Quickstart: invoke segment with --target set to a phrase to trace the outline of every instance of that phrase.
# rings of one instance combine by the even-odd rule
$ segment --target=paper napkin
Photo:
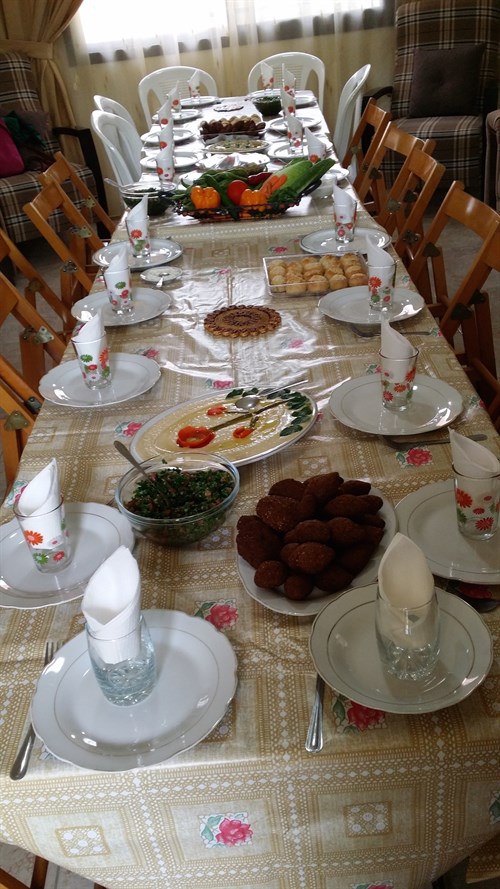
[[[293,114],[285,111],[285,117],[287,124],[287,137],[292,147],[299,148],[302,146],[303,134],[303,126],[302,121]]]
[[[450,430],[450,438],[453,466],[460,474],[468,477],[481,478],[490,478],[500,473],[500,462],[491,451],[479,443],[471,440],[453,430]]]
[[[99,308],[94,315],[79,329],[77,333],[72,336],[72,341],[77,347],[81,344],[83,346],[90,342],[99,342],[105,335],[105,329],[101,311]]]
[[[409,340],[393,328],[388,321],[383,321],[381,327],[381,353],[387,357],[397,359],[409,359],[414,356],[415,350]]]
[[[156,156],[156,161],[157,173],[161,184],[165,184],[167,182],[172,182],[174,178],[175,169],[173,143],[160,150]]]
[[[357,203],[355,198],[344,189],[334,183],[332,190],[334,204],[335,216],[337,222],[351,223],[355,219],[356,215]]]
[[[294,75],[288,70],[284,64],[282,66],[282,79],[283,89],[286,93],[295,98],[296,86],[296,79]]]
[[[119,248],[111,259],[106,270],[105,268],[103,274],[110,301],[118,297],[120,302],[124,299],[128,299],[131,293],[131,281],[129,263],[129,246],[126,244]],[[127,293],[124,297],[125,290]]]
[[[395,267],[395,261],[391,255],[368,236],[366,238],[366,250],[368,266],[385,267],[391,270],[392,274]]]
[[[37,474],[26,486],[22,491],[17,502],[17,506],[22,515],[33,516],[48,512],[58,507],[61,500],[59,476],[57,460],[53,458],[48,465]]]
[[[188,80],[188,86],[190,95],[192,99],[196,99],[200,97],[200,73],[199,69],[196,69],[192,76]]]
[[[431,601],[434,590],[434,580],[424,553],[414,542],[398,531],[387,548],[380,562],[378,574],[378,585],[381,598],[395,608],[417,608]]]
[[[134,630],[139,628],[141,605],[140,601],[141,587],[138,565],[128,548],[122,545],[103,562],[89,580],[82,599],[82,611],[88,626],[96,640],[96,647],[103,659],[108,663],[115,663],[136,656],[140,648],[140,633],[134,634]]]
[[[260,70],[262,85],[264,90],[272,89],[274,85],[274,74],[273,67],[266,62],[262,61],[260,65]]]
[[[281,101],[283,113],[295,114],[296,109],[296,105],[295,96],[287,92],[282,88],[280,92],[281,96]]]
[[[313,133],[308,127],[304,127],[304,132],[306,140],[308,155],[309,158],[313,163],[320,159],[324,159],[327,155],[327,145]]]
[[[148,204],[148,196],[146,193],[137,204],[129,209],[125,221],[129,239],[135,253],[138,254],[149,249],[149,244],[148,233],[149,227]]]
[[[367,264],[368,270],[370,300],[372,306],[378,308],[387,307],[392,303],[396,266],[395,261],[391,255],[367,236],[366,241]]]
[[[161,107],[158,112],[158,123],[160,127],[160,131],[165,127],[171,124],[173,127],[173,118],[172,97],[170,93],[166,97],[165,101]]]

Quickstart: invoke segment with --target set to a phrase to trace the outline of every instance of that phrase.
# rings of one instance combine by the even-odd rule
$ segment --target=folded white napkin
[[[284,115],[288,112],[290,114],[295,114],[296,109],[296,105],[295,96],[287,92],[282,88],[280,92],[281,98],[281,102]]]
[[[263,89],[272,89],[274,85],[274,74],[273,67],[266,62],[262,61],[260,65],[260,71]]]
[[[77,345],[92,342],[96,342],[102,339],[105,335],[105,329],[101,311],[99,308],[95,314],[84,324],[72,338],[72,342]]]
[[[103,562],[89,580],[82,599],[82,611],[88,626],[96,640],[96,647],[103,659],[108,663],[115,663],[136,656],[140,648],[140,635],[139,631],[141,586],[138,565],[128,548],[122,545]]]
[[[112,298],[117,294],[121,296],[124,290],[131,291],[131,284],[129,262],[129,246],[125,244],[119,248],[111,259],[107,268],[105,268],[103,274],[108,293]]]
[[[412,358],[415,352],[414,348],[407,338],[391,327],[390,323],[384,319],[381,326],[381,353],[387,357],[397,359]]]
[[[284,63],[282,66],[282,78],[283,90],[291,96],[295,97],[296,87],[296,78],[286,67]]]
[[[24,515],[35,516],[57,508],[61,501],[59,476],[57,460],[54,457],[47,466],[43,469],[26,485],[17,501],[17,506],[20,512]]]
[[[479,443],[471,440],[453,430],[450,430],[450,438],[453,466],[460,474],[476,478],[491,478],[500,473],[500,462],[491,451]]]
[[[200,73],[199,69],[196,69],[192,76],[188,80],[188,86],[191,98],[200,98]]]
[[[379,625],[382,635],[390,639],[399,647],[404,649],[423,648],[434,634],[434,625],[430,617],[432,604],[434,597],[434,580],[424,554],[416,544],[404,535],[398,532],[393,538],[380,562],[378,576],[378,585],[380,597],[390,608],[380,608],[378,615]],[[422,608],[419,618],[408,622],[405,612],[397,609],[415,609]]]
[[[146,193],[138,203],[129,209],[126,218],[126,226],[130,237],[131,235],[131,231],[135,229],[142,232],[144,238],[147,238],[148,222],[148,197]]]
[[[168,182],[173,182],[175,170],[173,143],[171,143],[159,151],[155,158],[156,162],[157,173],[161,184]]]
[[[292,114],[287,111],[285,114],[287,125],[287,137],[294,147],[299,147],[302,145],[303,135],[303,126],[302,121],[293,114]]]
[[[385,250],[379,246],[375,239],[373,239],[368,235],[366,238],[366,246],[367,262],[368,266],[372,265],[376,267],[385,267],[389,269],[393,272],[395,265],[395,261],[391,255]]]
[[[304,127],[304,132],[306,140],[308,155],[309,159],[314,162],[327,156],[327,145],[313,133],[311,131],[308,127]]]
[[[335,214],[337,222],[351,222],[355,216],[357,204],[356,199],[344,189],[341,188],[334,182],[332,191],[333,197]]]

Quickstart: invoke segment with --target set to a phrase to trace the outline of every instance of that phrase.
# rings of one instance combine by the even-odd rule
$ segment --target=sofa
[[[41,188],[37,176],[53,162],[54,153],[62,148],[57,138],[64,135],[78,140],[84,164],[75,164],[75,169],[99,202],[106,208],[106,197],[98,159],[90,129],[66,127],[54,128],[48,115],[41,106],[30,58],[21,52],[15,51],[0,52],[0,225],[17,245],[41,236],[23,210],[23,206],[34,198]],[[53,224],[55,229],[61,233],[68,225],[63,215],[54,214]],[[78,207],[82,207],[82,198],[74,190],[72,185],[68,184],[65,189]]]

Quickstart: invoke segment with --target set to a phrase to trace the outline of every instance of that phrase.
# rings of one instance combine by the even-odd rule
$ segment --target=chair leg
[[[42,858],[36,856],[30,885],[30,889],[44,889],[49,862]]]

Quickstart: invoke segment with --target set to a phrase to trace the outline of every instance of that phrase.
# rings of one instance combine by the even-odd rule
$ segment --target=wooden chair
[[[481,289],[493,269],[500,271],[500,214],[480,200],[466,193],[463,184],[457,181],[452,184],[430,224],[408,269],[410,276],[428,304],[429,309],[439,320],[440,328],[484,401],[497,428],[500,424],[500,385],[497,375],[489,298]],[[439,241],[442,234],[449,223],[465,226],[478,239],[479,247],[454,293],[450,293],[447,280],[446,262],[456,264],[457,258],[452,252],[446,257]]]
[[[29,885],[24,883],[4,870],[0,868],[0,889],[45,889],[46,878],[49,862],[36,855],[31,880]],[[98,884],[94,884],[94,889],[104,889],[106,888]]]
[[[7,360],[0,356],[0,408],[2,412],[0,419],[0,435],[7,491],[16,478],[19,462],[23,451],[34,424],[41,401],[37,392],[27,384],[16,370]],[[0,876],[0,887],[4,886]]]
[[[351,180],[356,191],[358,191],[364,174],[369,168],[373,156],[391,120],[391,113],[378,106],[374,98],[370,98],[367,103],[342,161],[342,166],[349,169],[351,173]]]
[[[75,166],[60,152],[55,152],[55,162],[39,175],[39,180],[42,186],[54,180],[61,186],[70,182],[73,186],[76,193],[82,197],[83,201],[81,212],[91,225],[97,224],[99,234],[103,237],[111,237],[116,227],[116,223],[110,218],[107,212],[96,199],[84,181],[79,175]]]
[[[38,195],[29,203],[24,205],[24,210],[47,243],[63,261],[65,271],[73,273],[68,281],[61,280],[61,296],[69,308],[75,301],[88,295],[97,270],[92,261],[92,253],[103,247],[103,242],[57,181],[53,180],[44,186]],[[67,244],[55,230],[50,221],[57,214],[63,214],[72,228],[72,234]]]
[[[423,223],[424,215],[445,173],[445,167],[419,147],[414,147],[406,159],[395,182],[387,194],[385,205],[375,219],[393,237],[393,245],[407,267],[413,258],[423,237]]]
[[[357,191],[358,195],[372,215],[380,214],[386,205],[389,188],[383,168],[384,161],[389,156],[398,159],[398,172],[414,147],[418,147],[431,155],[435,144],[430,140],[424,141],[404,132],[392,122],[390,122],[373,154],[367,169],[358,185]]]

